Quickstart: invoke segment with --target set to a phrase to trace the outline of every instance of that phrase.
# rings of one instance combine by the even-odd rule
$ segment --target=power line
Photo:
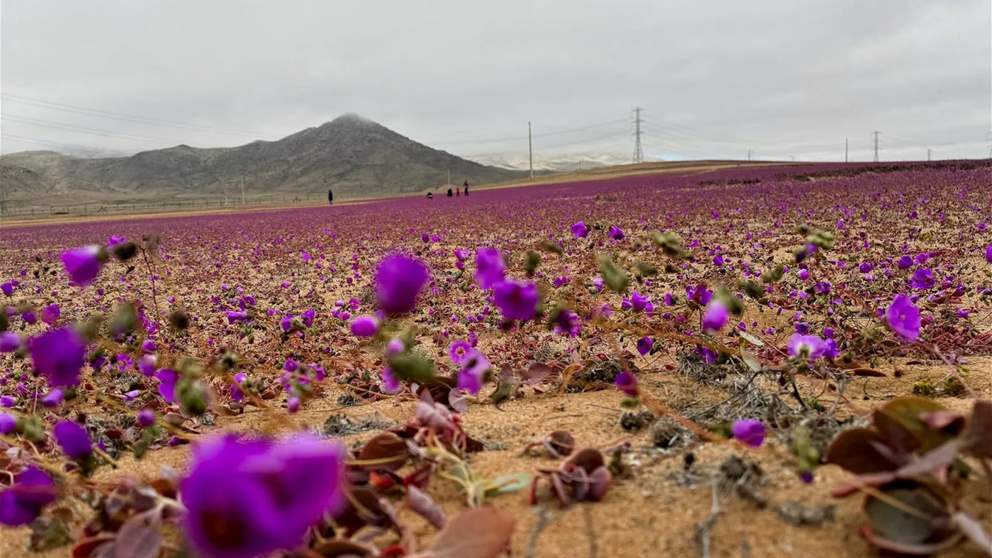
[[[140,124],[202,130],[231,135],[256,137],[261,136],[279,136],[275,133],[247,130],[238,130],[173,121],[144,116],[116,112],[100,109],[5,93],[0,93],[4,99],[17,103],[51,110],[97,117]]]

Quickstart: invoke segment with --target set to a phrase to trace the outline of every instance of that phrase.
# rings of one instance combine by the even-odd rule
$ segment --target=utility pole
[[[244,205],[246,204],[245,196],[244,183],[244,178],[242,175],[240,182],[241,200],[241,204]]]
[[[927,150],[927,160],[929,163],[932,159],[932,151],[929,147]]]
[[[752,149],[750,148],[748,148],[747,153],[747,160],[749,163],[752,159]]]
[[[640,114],[644,109],[640,107],[635,107],[634,111],[635,115],[635,144],[633,156],[633,163],[637,164],[643,162],[643,155],[641,139],[641,126],[642,120]]]
[[[849,162],[848,157],[848,139],[846,136],[845,141],[845,163],[847,163]]]
[[[533,169],[533,153],[532,142],[531,123],[532,122],[528,121],[528,136],[529,158],[529,171],[530,177],[532,180],[534,176]]]
[[[879,162],[878,145],[878,137],[881,131],[873,131],[874,139],[874,162]]]

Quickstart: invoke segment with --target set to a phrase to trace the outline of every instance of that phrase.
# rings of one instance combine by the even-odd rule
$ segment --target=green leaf
[[[528,473],[512,473],[498,476],[492,479],[488,479],[485,485],[485,492],[486,496],[505,494],[515,492],[529,487],[532,481],[532,475]]]
[[[389,359],[389,365],[394,375],[398,378],[404,380],[423,384],[431,380],[435,376],[436,370],[434,362],[424,357],[410,352],[406,352],[395,356]]]
[[[601,275],[609,288],[619,293],[625,292],[629,284],[629,277],[626,271],[620,267],[607,255],[603,255],[599,257],[599,267]]]

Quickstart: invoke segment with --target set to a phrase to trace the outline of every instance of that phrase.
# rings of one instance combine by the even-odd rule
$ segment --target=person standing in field
[[[469,195],[469,184],[468,180],[465,180],[463,185],[464,189],[464,195],[467,196]]]
[[[329,189],[328,192],[328,201],[329,205],[332,205],[333,203],[333,193],[331,189]]]

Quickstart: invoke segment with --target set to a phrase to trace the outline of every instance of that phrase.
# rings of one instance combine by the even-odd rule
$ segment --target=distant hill
[[[453,183],[460,184],[465,180],[478,184],[503,181],[525,176],[522,172],[483,165],[416,142],[372,121],[353,114],[347,114],[320,126],[309,128],[275,141],[257,141],[233,148],[196,148],[184,145],[138,153],[129,157],[79,158],[48,151],[19,152],[0,157],[0,182],[7,200],[57,196],[71,199],[76,194],[84,193],[102,198],[127,197],[151,198],[198,195],[237,195],[243,185],[246,194],[317,194],[333,188],[336,198],[377,196],[420,191],[446,183],[448,170]]]

